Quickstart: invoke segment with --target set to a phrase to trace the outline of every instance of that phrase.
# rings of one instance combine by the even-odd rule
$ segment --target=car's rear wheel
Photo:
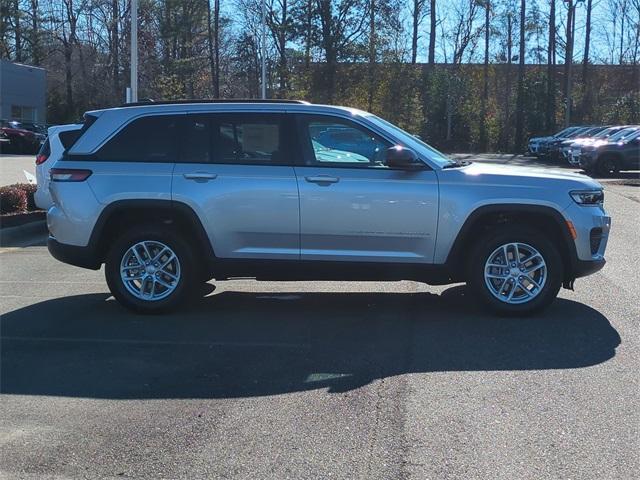
[[[140,313],[157,313],[167,311],[175,308],[185,301],[193,290],[193,280],[197,277],[194,259],[187,243],[175,231],[158,226],[151,225],[133,229],[120,237],[109,251],[106,261],[105,272],[108,285],[115,298],[126,307]]]
[[[506,226],[494,230],[479,238],[475,249],[470,257],[468,281],[475,295],[487,306],[497,313],[508,315],[527,315],[543,309],[555,299],[562,283],[563,273],[563,263],[557,248],[541,232],[531,229]]]
[[[619,166],[618,159],[614,156],[610,155],[606,155],[599,159],[596,167],[598,175],[607,176],[611,174],[619,171]]]

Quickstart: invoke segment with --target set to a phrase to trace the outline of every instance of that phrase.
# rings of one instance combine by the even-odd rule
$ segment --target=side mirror
[[[399,146],[395,146],[386,150],[385,155],[384,162],[388,167],[405,169],[410,170],[414,170],[422,168],[424,165],[417,157],[413,150]]]

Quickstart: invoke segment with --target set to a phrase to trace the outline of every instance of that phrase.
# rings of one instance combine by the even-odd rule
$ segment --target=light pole
[[[266,100],[266,0],[262,0],[261,17],[261,98]]]
[[[130,56],[131,54],[130,63],[130,102],[138,102],[138,48],[137,44],[138,36],[137,30],[138,24],[138,0],[131,0],[131,49]]]

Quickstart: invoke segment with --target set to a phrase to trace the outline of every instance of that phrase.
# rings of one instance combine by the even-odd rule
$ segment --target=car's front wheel
[[[117,239],[107,256],[105,268],[106,279],[113,296],[126,307],[140,313],[157,313],[173,309],[186,300],[192,290],[193,282],[196,276],[194,259],[186,242],[175,231],[157,226],[150,225],[132,229]]]
[[[563,273],[563,263],[557,248],[541,232],[531,229],[506,226],[494,230],[479,238],[469,263],[468,282],[476,296],[487,306],[497,313],[508,315],[524,315],[533,313],[546,307],[555,299],[562,283]]]

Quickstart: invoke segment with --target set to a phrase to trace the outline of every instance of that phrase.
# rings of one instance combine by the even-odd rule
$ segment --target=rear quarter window
[[[178,154],[178,143],[181,115],[158,115],[139,118],[129,123],[100,149],[96,156],[97,160],[124,162],[176,162]]]
[[[77,130],[64,131],[59,134],[59,139],[65,150],[67,150],[73,146],[78,139],[82,134],[82,130],[79,129]]]

